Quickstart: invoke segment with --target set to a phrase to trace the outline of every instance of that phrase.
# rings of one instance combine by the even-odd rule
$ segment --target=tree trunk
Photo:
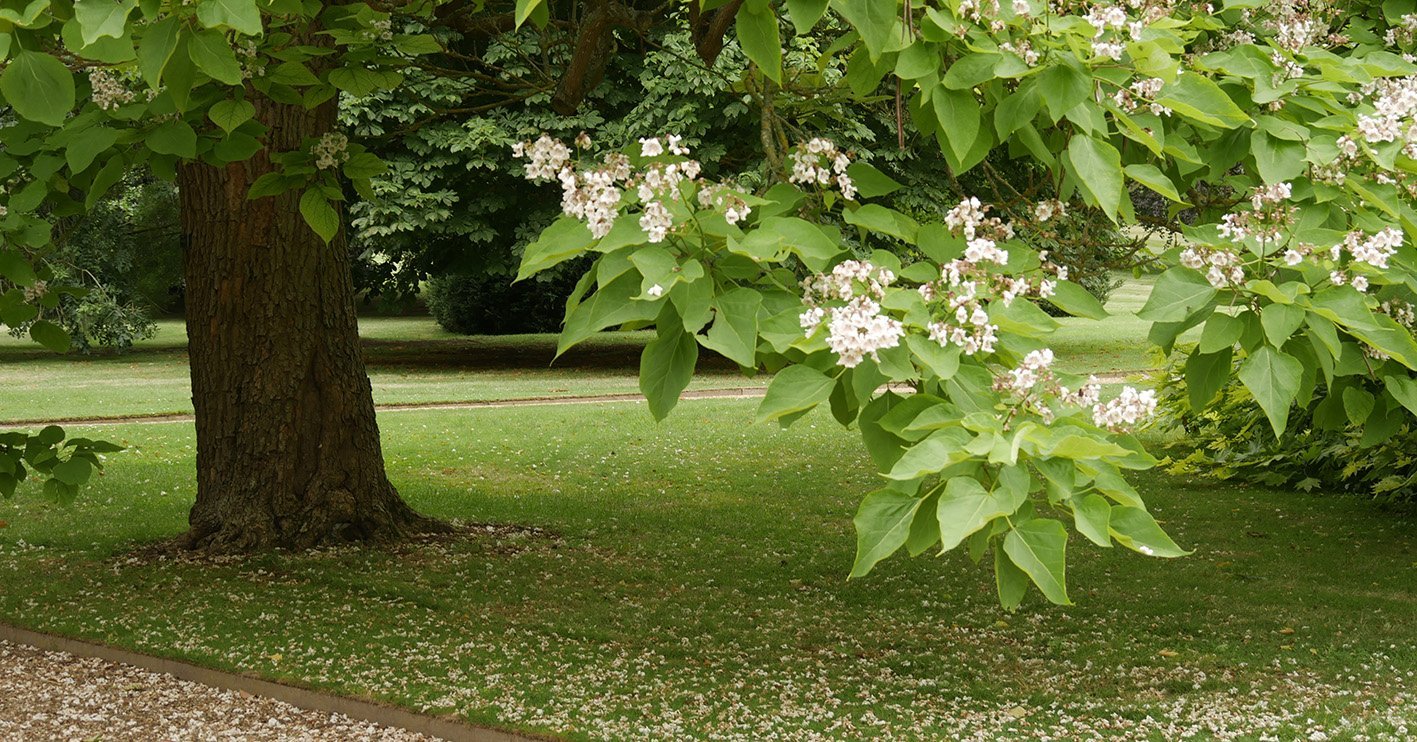
[[[333,129],[335,112],[332,102],[313,110],[258,99],[257,118],[269,128],[268,150],[243,163],[220,167],[191,162],[179,168],[187,323],[197,440],[198,489],[187,538],[189,547],[218,552],[243,552],[277,547],[304,548],[335,542],[393,539],[436,526],[407,507],[386,477],[371,392],[358,335],[349,255],[342,237],[327,245],[304,223],[298,207],[300,189],[273,198],[246,199],[250,183],[272,169],[268,153],[305,149],[308,140]]]

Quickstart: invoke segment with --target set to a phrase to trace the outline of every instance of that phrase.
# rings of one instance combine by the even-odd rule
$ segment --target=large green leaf
[[[932,109],[945,139],[956,158],[963,159],[969,154],[979,136],[981,125],[981,106],[970,91],[948,89],[942,84],[934,89],[931,98]]]
[[[850,577],[856,578],[867,575],[877,563],[900,548],[909,536],[911,524],[924,501],[904,485],[890,485],[867,495],[863,500],[853,521],[857,534],[857,552]]]
[[[330,242],[338,232],[340,225],[340,220],[338,211],[321,193],[318,188],[309,188],[303,193],[299,203],[299,209],[305,221],[321,238],[326,243]]]
[[[960,428],[947,428],[932,433],[909,448],[895,463],[886,476],[891,479],[905,481],[918,479],[942,471],[973,456],[965,448],[973,436]]]
[[[125,26],[128,16],[137,6],[137,0],[75,0],[74,13],[82,32],[82,40],[85,45],[93,44],[101,37],[119,38],[125,34]]]
[[[251,102],[244,100],[228,100],[219,101],[212,105],[208,112],[208,117],[225,131],[229,133],[233,131],[242,124],[254,117],[255,107]],[[350,168],[346,162],[345,172],[349,176]],[[367,153],[360,153],[369,157],[375,157]]]
[[[825,13],[829,0],[787,0],[786,4],[789,16],[798,35],[805,35],[812,29]]]
[[[666,307],[657,324],[657,336],[646,345],[641,357],[639,386],[646,398],[650,412],[658,420],[663,420],[677,404],[680,396],[692,378],[698,355],[698,344],[692,335],[684,331],[682,324],[671,308]]]
[[[1395,374],[1388,374],[1383,380],[1388,391],[1394,399],[1413,414],[1417,416],[1417,380],[1405,375]]]
[[[516,280],[523,280],[537,273],[583,253],[590,247],[594,240],[593,236],[583,223],[573,217],[563,216],[541,232],[537,239],[526,247]]]
[[[1183,202],[1182,198],[1171,179],[1156,166],[1148,164],[1130,164],[1123,169],[1126,175],[1155,192],[1175,202]]]
[[[106,151],[115,144],[120,135],[116,130],[101,126],[91,126],[80,131],[70,139],[65,151],[66,161],[72,173],[82,173],[92,164],[96,157]]]
[[[332,70],[328,76],[329,83],[339,89],[357,97],[366,96],[380,90],[388,90],[397,87],[403,79],[403,74],[397,70],[387,69],[371,69],[356,64]]]
[[[1066,592],[1066,549],[1067,533],[1062,523],[1051,519],[1035,519],[1016,525],[1005,537],[1003,547],[1010,560],[1026,573],[1047,599],[1056,604],[1067,605],[1071,604]]]
[[[1180,266],[1173,266],[1159,277],[1145,305],[1137,314],[1138,318],[1153,322],[1180,322],[1186,319],[1208,304],[1218,292],[1197,270]]]
[[[569,307],[563,331],[558,340],[557,357],[576,344],[602,330],[612,326],[633,322],[642,322],[654,319],[660,311],[660,302],[636,301],[631,298],[639,292],[640,284],[639,276],[627,272],[605,285],[587,300]]]
[[[719,353],[743,367],[755,368],[758,337],[758,314],[762,304],[762,295],[753,289],[738,287],[714,298],[715,319],[707,334],[698,341],[704,346]]]
[[[1096,320],[1106,319],[1109,314],[1095,296],[1079,285],[1070,281],[1060,280],[1056,282],[1054,293],[1048,300],[1057,307],[1071,315]]]
[[[1117,506],[1112,509],[1109,524],[1110,533],[1117,541],[1127,547],[1149,556],[1170,558],[1183,556],[1192,553],[1181,548],[1165,533],[1148,512],[1141,508],[1128,506]]]
[[[1115,220],[1122,203],[1124,180],[1120,154],[1116,148],[1109,143],[1091,136],[1078,134],[1073,136],[1068,145],[1065,161],[1080,188],[1089,202],[1101,208],[1111,219]]]
[[[1251,149],[1260,175],[1265,183],[1276,183],[1293,180],[1305,172],[1309,165],[1304,161],[1306,149],[1302,143],[1281,139],[1257,128],[1251,135]]]
[[[546,0],[516,0],[514,20],[517,28],[519,28],[539,10],[545,13]]]
[[[71,486],[79,486],[85,484],[89,479],[92,473],[93,467],[89,460],[75,456],[55,465],[51,472],[53,477]]]
[[[1290,304],[1268,304],[1261,311],[1261,323],[1266,337],[1271,345],[1276,348],[1282,348],[1297,329],[1304,324],[1306,312],[1300,307]]]
[[[778,21],[769,0],[747,0],[739,9],[735,19],[736,32],[740,47],[744,53],[763,73],[776,82],[781,82],[782,66],[782,45],[779,33]]]
[[[862,197],[869,198],[874,198],[888,195],[900,189],[904,186],[868,163],[857,162],[851,164],[847,170],[847,174]]]
[[[161,78],[177,46],[180,28],[180,20],[174,16],[169,16],[154,23],[146,29],[139,43],[137,53],[140,72],[145,82],[153,89],[157,89],[161,83]]]
[[[71,342],[69,334],[60,326],[47,320],[38,320],[31,325],[29,329],[30,335],[33,340],[48,349],[55,352],[64,352],[68,350]]]
[[[855,209],[843,212],[843,216],[846,222],[870,231],[895,237],[907,243],[913,243],[920,226],[912,218],[893,209],[877,204],[865,204]],[[833,248],[839,250],[839,245]]]
[[[942,541],[941,553],[955,548],[966,538],[999,517],[1012,515],[1019,503],[1011,498],[1000,498],[988,491],[973,477],[960,476],[949,479],[935,508]]]
[[[1277,438],[1281,436],[1286,428],[1290,410],[1297,396],[1301,383],[1303,368],[1299,360],[1290,355],[1264,345],[1241,364],[1238,375],[1265,413]]]
[[[152,151],[161,154],[166,154],[189,159],[196,157],[196,149],[197,139],[195,131],[185,121],[173,120],[161,124],[149,132],[145,138],[145,142]]]
[[[1037,77],[1037,88],[1041,94],[1050,116],[1055,122],[1071,109],[1089,99],[1092,94],[1094,84],[1090,76],[1074,63],[1059,63],[1047,67]],[[1068,58],[1065,54],[1059,58]]]
[[[1238,127],[1250,121],[1250,117],[1215,83],[1200,73],[1189,73],[1179,74],[1175,81],[1164,86],[1156,102],[1171,109],[1176,113],[1198,122],[1221,128],[1230,129]]]
[[[1003,549],[996,549],[994,553],[995,559],[995,568],[996,586],[1001,605],[1005,610],[1012,611],[1016,609],[1021,602],[1026,592],[1029,579],[1027,575],[1016,565],[1011,561]]]
[[[1093,543],[1105,548],[1111,548],[1109,528],[1112,506],[1101,494],[1089,494],[1084,497],[1071,499],[1071,504],[1073,512],[1075,528]]]
[[[261,16],[255,0],[201,0],[197,7],[197,18],[202,25],[208,28],[224,26],[247,35],[259,35],[262,31]]]
[[[227,41],[225,34],[213,29],[206,29],[193,35],[188,42],[188,53],[193,63],[203,72],[217,81],[230,85],[240,85],[243,79],[241,67]]]
[[[0,76],[0,94],[17,115],[25,119],[56,127],[63,125],[66,116],[74,107],[76,99],[73,75],[63,63],[51,55],[35,51],[25,50],[17,53]]]
[[[772,420],[807,410],[828,400],[836,380],[812,368],[801,365],[791,365],[778,372],[770,382],[757,412],[758,421]]]
[[[858,32],[872,61],[878,59],[891,42],[898,29],[897,3],[893,0],[833,0],[833,6]]]
[[[1185,367],[1185,378],[1191,409],[1198,411],[1204,409],[1225,386],[1231,376],[1232,348],[1224,347],[1212,353],[1201,353],[1198,347],[1188,358]]]

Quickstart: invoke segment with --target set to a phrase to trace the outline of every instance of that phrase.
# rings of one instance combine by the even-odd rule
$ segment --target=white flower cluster
[[[667,198],[679,199],[681,195],[681,185],[686,181],[695,181],[700,174],[701,166],[697,160],[687,159],[669,163],[653,162],[646,167],[638,180],[636,191],[644,209],[638,225],[647,233],[650,242],[662,242],[673,225],[673,216],[662,199]],[[658,157],[666,152],[666,145],[658,138],[640,139],[642,157]],[[678,135],[666,137],[669,153],[682,157],[689,155],[689,149],[683,146]]]
[[[1251,196],[1251,205],[1256,210],[1261,210],[1272,205],[1282,204],[1292,198],[1292,184],[1285,182],[1258,187]]]
[[[0,204],[0,220],[8,216],[8,209],[6,205]]]
[[[998,247],[996,241],[1013,237],[1013,227],[999,218],[987,216],[989,208],[972,196],[959,203],[945,215],[945,224],[967,241],[963,257],[942,265],[940,279],[920,285],[918,291],[926,303],[938,305],[945,319],[929,323],[927,327],[931,339],[943,346],[958,345],[966,355],[994,353],[998,340],[998,327],[991,322],[987,309],[988,301],[997,300],[1008,307],[1017,297],[1031,295],[1046,298],[1054,294],[1058,285],[1054,279],[1003,276],[988,267],[992,264],[1002,265],[1008,262],[1008,252]],[[1065,207],[1058,201],[1045,201],[1035,207],[1035,218],[1051,218],[1064,212]],[[1067,268],[1048,263],[1048,252],[1039,254],[1045,270],[1053,271],[1060,280],[1067,280]]]
[[[1183,266],[1198,270],[1204,270],[1207,281],[1218,290],[1233,285],[1239,285],[1245,282],[1245,273],[1238,255],[1231,250],[1209,248],[1200,246],[1189,246],[1180,253],[1179,260]]]
[[[391,19],[386,18],[375,20],[371,23],[370,36],[370,40],[388,41],[392,41],[394,37]]]
[[[1275,34],[1274,39],[1279,46],[1291,52],[1297,52],[1317,43],[1327,35],[1327,26],[1312,15],[1291,10],[1287,12],[1283,12],[1271,22]]]
[[[1277,86],[1288,80],[1300,78],[1304,73],[1304,67],[1296,62],[1277,51],[1271,53],[1271,62],[1280,69],[1272,77],[1272,84]]]
[[[1388,30],[1385,35],[1384,39],[1387,45],[1391,46],[1410,45],[1417,41],[1417,14],[1405,14],[1399,20],[1398,25]]]
[[[657,157],[663,155],[667,150],[670,154],[687,157],[691,151],[682,144],[682,136],[674,134],[669,134],[662,139],[658,137],[642,138],[638,140],[641,146],[641,157]]]
[[[1360,231],[1354,231],[1347,234],[1341,247],[1346,249],[1355,260],[1382,269],[1387,269],[1389,260],[1404,243],[1403,233],[1397,228],[1389,227],[1369,236]],[[1337,245],[1335,251],[1339,250]]]
[[[1364,87],[1364,95],[1376,95],[1373,101],[1374,113],[1361,115],[1357,119],[1357,134],[1368,143],[1403,142],[1404,152],[1409,158],[1417,158],[1417,77],[1410,76],[1401,78],[1383,78]]]
[[[944,294],[947,308],[951,311],[954,324],[947,322],[932,322],[927,325],[930,339],[945,348],[952,344],[960,347],[965,355],[990,354],[995,351],[998,340],[998,326],[991,322],[983,301],[978,292],[978,282],[971,280],[961,280],[958,272],[946,268],[943,280],[950,288]],[[939,295],[939,290],[932,287],[929,293]],[[922,297],[926,292],[927,285],[921,287]]]
[[[1034,49],[1029,41],[1025,39],[1018,42],[1006,41],[999,44],[1000,50],[1006,52],[1013,53],[1024,61],[1027,66],[1032,67],[1036,66],[1041,59],[1041,54]]]
[[[736,224],[745,219],[751,212],[751,208],[741,195],[725,186],[714,184],[705,184],[699,191],[697,197],[700,205],[706,208],[716,208],[722,211],[726,221],[730,224]]]
[[[1057,199],[1049,199],[1038,202],[1035,206],[1033,212],[1034,219],[1040,223],[1050,221],[1057,217],[1061,217],[1066,215],[1066,205],[1061,201]]]
[[[1128,37],[1132,40],[1139,40],[1146,26],[1144,21],[1131,19],[1126,9],[1119,5],[1105,6],[1095,4],[1083,18],[1093,27],[1092,51],[1095,56],[1116,61],[1121,59],[1125,49],[1125,42]],[[1121,29],[1126,29],[1126,35],[1120,33]]]
[[[844,197],[850,200],[855,200],[857,192],[851,179],[846,171],[850,164],[850,158],[838,149],[832,141],[818,137],[796,147],[791,154],[792,170],[788,178],[791,183],[829,187],[834,183]]]
[[[261,63],[256,42],[251,39],[244,39],[232,49],[240,58],[242,80],[249,80],[265,76],[265,66]]]
[[[1087,383],[1075,391],[1059,384],[1051,369],[1056,356],[1051,349],[1046,348],[1028,352],[1017,367],[995,377],[994,390],[1015,395],[1019,400],[1022,408],[1030,409],[1040,416],[1045,423],[1051,423],[1057,415],[1050,402],[1051,397],[1061,403],[1086,408],[1096,406],[1100,398],[1101,386],[1095,376],[1090,377]]]
[[[134,94],[114,72],[105,68],[93,68],[88,71],[88,78],[91,88],[91,97],[96,106],[105,111],[110,111],[132,102],[134,98]]]
[[[332,169],[338,167],[349,159],[348,148],[349,140],[345,134],[338,132],[327,132],[311,147],[311,153],[316,159],[316,165],[318,169]]]
[[[1377,309],[1378,313],[1389,316],[1398,324],[1409,331],[1417,330],[1417,309],[1411,304],[1400,299],[1393,299],[1382,302]],[[1386,360],[1390,358],[1389,354],[1364,342],[1360,348],[1366,356],[1378,360]]]
[[[1154,415],[1157,405],[1156,393],[1152,390],[1140,391],[1130,386],[1126,386],[1117,397],[1105,403],[1094,404],[1092,410],[1094,423],[1099,427],[1118,432],[1127,430],[1148,419]]]
[[[877,267],[868,262],[849,260],[838,264],[830,274],[818,274],[802,281],[804,303],[809,307],[799,318],[806,335],[812,336],[825,319],[828,331],[827,344],[839,357],[840,366],[854,368],[868,355],[876,359],[878,351],[897,347],[904,334],[903,323],[881,313],[880,301],[884,298],[886,288],[894,282],[895,276],[890,270]],[[839,306],[822,307],[819,302],[845,302]]]
[[[687,157],[690,151],[679,135],[639,139],[640,157],[657,158],[667,154],[683,159],[671,162],[651,161],[637,171],[627,155],[617,152],[606,153],[599,165],[579,168],[573,160],[571,148],[545,134],[534,142],[517,142],[512,147],[514,157],[527,159],[524,176],[529,180],[558,180],[562,187],[562,212],[585,222],[592,235],[598,238],[609,234],[618,216],[626,190],[632,190],[638,197],[643,209],[638,221],[651,243],[664,241],[675,224],[667,200],[684,198],[684,185],[691,184],[698,188],[698,200],[701,206],[722,208],[729,223],[741,222],[751,212],[745,200],[725,186],[700,180],[702,164]],[[592,146],[591,138],[583,132],[575,140],[576,147],[584,151]]]
[[[1053,351],[1046,348],[1029,352],[1022,360],[1019,366],[1011,370],[1004,376],[996,380],[996,387],[1006,389],[1022,396],[1027,396],[1041,382],[1051,381],[1052,377],[1051,366],[1055,358]]]
[[[983,206],[977,197],[971,197],[962,201],[945,214],[944,221],[951,230],[962,235],[967,240],[964,260],[969,263],[990,262],[1002,265],[1008,263],[1008,252],[997,246],[997,241],[1011,239],[1014,233],[1012,226],[996,217],[987,217],[989,206]]]
[[[1400,299],[1392,299],[1381,303],[1378,310],[1382,313],[1389,316],[1400,325],[1410,330],[1417,326],[1417,308],[1412,304]]]
[[[1155,101],[1166,81],[1160,78],[1147,78],[1132,82],[1128,87],[1119,89],[1113,96],[1114,102],[1125,111],[1134,112],[1145,106],[1146,110],[1157,116],[1168,116],[1172,114],[1172,109]]]
[[[571,152],[567,146],[548,135],[543,135],[533,143],[519,142],[512,144],[513,156],[520,159],[524,157],[529,160],[525,168],[526,180],[552,180],[557,179],[570,160]]]
[[[1292,192],[1291,183],[1283,182],[1257,188],[1250,197],[1251,211],[1231,213],[1224,216],[1218,228],[1221,235],[1236,242],[1251,238],[1261,246],[1279,242],[1286,231],[1293,223],[1296,210],[1289,202]]]
[[[1309,174],[1312,181],[1339,186],[1344,185],[1353,160],[1356,158],[1352,155],[1346,155],[1346,146],[1351,145],[1356,154],[1356,142],[1346,135],[1337,141],[1339,148],[1339,158],[1320,164],[1311,164]]]
[[[566,165],[561,168],[558,175],[562,188],[562,208],[564,213],[584,221],[592,235],[598,238],[603,237],[610,232],[618,213],[623,193],[618,184],[629,178],[631,168],[628,159],[621,153],[612,153],[605,156],[602,166],[578,170]]]
[[[41,280],[37,280],[23,289],[24,302],[32,304],[37,302],[45,296],[48,292],[47,282]]]

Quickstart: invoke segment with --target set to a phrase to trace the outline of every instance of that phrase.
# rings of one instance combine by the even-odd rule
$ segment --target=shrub
[[[570,270],[548,275],[547,280],[531,279],[513,284],[511,275],[490,273],[454,274],[434,278],[428,283],[427,296],[428,309],[440,326],[451,332],[467,335],[483,334],[490,335],[554,332],[560,329],[566,301],[575,285],[576,276]]]
[[[1404,423],[1387,435],[1373,434],[1386,428],[1363,419],[1364,397],[1382,391],[1352,377],[1339,377],[1334,385],[1344,387],[1336,394],[1330,395],[1322,378],[1317,380],[1314,398],[1338,400],[1313,406],[1295,406],[1283,436],[1277,439],[1250,391],[1233,377],[1214,402],[1199,411],[1192,406],[1184,368],[1184,355],[1161,370],[1157,386],[1163,424],[1184,435],[1184,441],[1172,444],[1172,473],[1197,474],[1267,486],[1357,494],[1388,502],[1417,502],[1417,432]]]

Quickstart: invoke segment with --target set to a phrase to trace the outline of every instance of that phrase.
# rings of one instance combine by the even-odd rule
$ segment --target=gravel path
[[[217,689],[133,667],[0,641],[0,740],[63,740],[115,742],[126,740],[147,742],[224,740],[335,741],[375,740],[394,742],[432,740],[422,735],[378,726],[339,715],[302,710],[285,703],[238,692]]]

